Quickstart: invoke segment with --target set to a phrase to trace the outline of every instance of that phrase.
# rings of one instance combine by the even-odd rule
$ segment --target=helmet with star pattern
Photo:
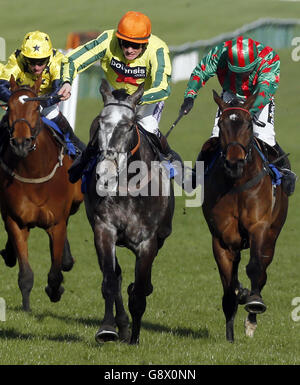
[[[24,57],[34,59],[41,59],[46,58],[51,56],[52,52],[52,44],[49,35],[43,32],[38,31],[34,31],[26,34],[23,41],[21,48],[21,53]]]

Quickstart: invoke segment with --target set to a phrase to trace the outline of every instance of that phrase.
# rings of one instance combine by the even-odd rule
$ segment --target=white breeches
[[[60,111],[59,108],[58,104],[55,104],[49,107],[43,108],[41,112],[42,116],[46,117],[47,119],[51,120],[58,116]]]
[[[265,125],[264,127],[257,125],[253,120],[253,132],[255,136],[268,144],[273,147],[276,143],[275,137],[274,122],[274,115],[275,109],[274,98],[260,111],[255,114],[257,120]],[[216,115],[214,126],[211,135],[213,137],[219,137],[219,131],[218,122],[220,114],[219,108]],[[236,97],[233,93],[226,91],[222,93],[222,97],[225,102],[229,102]]]
[[[161,118],[162,111],[164,107],[164,101],[160,101],[156,103],[155,103],[140,105],[137,106],[137,114],[139,117],[138,122],[145,130],[158,136],[159,134],[159,122]]]

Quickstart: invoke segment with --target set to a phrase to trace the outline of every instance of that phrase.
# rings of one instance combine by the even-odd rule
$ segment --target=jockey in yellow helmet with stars
[[[21,47],[11,54],[6,64],[1,68],[0,75],[0,100],[7,103],[11,94],[10,85],[10,79],[12,74],[19,86],[28,86],[32,87],[40,75],[42,79],[39,95],[48,95],[49,99],[41,102],[42,110],[42,115],[56,123],[64,134],[69,133],[70,140],[80,152],[86,147],[75,135],[67,120],[59,110],[57,98],[53,98],[57,93],[61,86],[60,75],[61,62],[64,56],[62,53],[52,47],[52,43],[48,34],[40,31],[34,31],[26,34],[23,40]],[[4,116],[1,125],[0,142],[2,142],[3,133],[6,122],[6,116]]]

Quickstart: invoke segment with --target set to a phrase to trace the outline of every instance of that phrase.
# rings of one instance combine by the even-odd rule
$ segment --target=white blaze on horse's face
[[[26,100],[28,97],[28,95],[20,95],[18,99],[21,104],[25,104]]]
[[[230,120],[234,121],[238,119],[238,118],[237,114],[232,114],[229,116]]]
[[[116,149],[111,146],[111,139],[115,130],[120,122],[124,120],[124,116],[126,116],[130,119],[132,117],[127,115],[132,115],[133,118],[133,113],[126,107],[115,105],[111,105],[113,106],[108,106],[104,108],[101,114],[99,123],[100,127],[99,134],[99,142],[101,150],[105,152],[109,151],[112,152],[116,152]]]

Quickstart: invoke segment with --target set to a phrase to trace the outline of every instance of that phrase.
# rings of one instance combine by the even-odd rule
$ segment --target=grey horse
[[[100,87],[100,92],[103,98],[104,106],[99,116],[94,119],[91,127],[91,131],[96,127],[94,134],[98,140],[99,152],[97,164],[92,173],[85,196],[85,204],[87,216],[94,233],[94,242],[100,267],[103,274],[102,289],[102,294],[105,301],[105,314],[95,338],[98,343],[109,341],[120,340],[135,344],[139,343],[141,320],[146,308],[146,297],[152,293],[151,270],[154,259],[163,245],[166,238],[171,234],[174,209],[174,194],[171,181],[164,175],[164,171],[159,165],[157,157],[145,135],[138,129],[136,110],[136,106],[143,93],[143,86],[139,87],[135,93],[131,95],[126,94],[124,90],[111,91],[107,81],[103,80]],[[136,255],[135,273],[134,282],[128,286],[128,305],[132,320],[131,337],[129,329],[129,318],[125,310],[121,293],[122,273],[116,254],[116,246],[126,247]]]

